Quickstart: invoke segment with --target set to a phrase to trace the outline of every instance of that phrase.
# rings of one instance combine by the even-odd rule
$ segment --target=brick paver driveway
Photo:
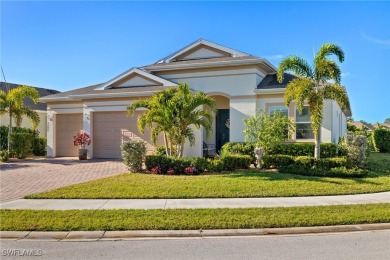
[[[3,202],[22,198],[26,195],[50,190],[61,187],[84,182],[100,178],[116,175],[127,172],[126,168],[122,162],[118,160],[99,159],[95,159],[83,161],[79,161],[78,158],[41,158],[32,160],[16,161],[0,164],[0,201]]]

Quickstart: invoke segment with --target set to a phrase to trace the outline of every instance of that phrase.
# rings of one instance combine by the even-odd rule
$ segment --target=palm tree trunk
[[[12,131],[12,118],[11,111],[9,111],[9,122],[8,137],[8,152],[9,156],[11,152],[11,142],[10,142]]]
[[[168,142],[166,132],[164,132],[164,141],[166,153],[167,156],[171,155],[169,153]]]
[[[315,141],[315,150],[314,155],[315,159],[319,159],[320,157],[320,151],[321,135],[321,129],[319,129],[316,136]]]

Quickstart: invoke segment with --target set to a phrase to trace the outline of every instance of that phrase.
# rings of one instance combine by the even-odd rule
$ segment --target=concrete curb
[[[34,240],[57,241],[69,241],[73,242],[90,241],[112,241],[138,239],[165,238],[196,238],[219,237],[250,236],[290,235],[315,234],[327,233],[344,232],[369,231],[382,230],[390,230],[390,223],[380,223],[376,224],[342,225],[326,226],[304,227],[282,228],[245,229],[231,229],[209,230],[146,230],[112,231],[70,231],[58,232],[24,231],[0,231],[0,240]]]

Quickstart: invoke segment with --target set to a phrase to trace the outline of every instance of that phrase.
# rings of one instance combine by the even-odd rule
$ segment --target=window
[[[270,106],[269,108],[269,112],[270,116],[273,116],[276,111],[280,111],[282,115],[286,116],[287,118],[288,116],[288,108],[283,106]]]
[[[302,111],[302,114],[299,113],[298,109],[296,109],[296,139],[314,139],[314,135],[310,124],[310,118],[309,107],[305,106]]]

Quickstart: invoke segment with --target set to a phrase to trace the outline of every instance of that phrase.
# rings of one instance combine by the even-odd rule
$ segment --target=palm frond
[[[281,61],[277,71],[277,78],[279,83],[283,82],[284,77],[284,73],[288,71],[291,71],[297,75],[303,77],[313,78],[313,71],[311,67],[305,60],[300,57],[296,56],[289,56]]]
[[[291,81],[291,82],[287,84],[284,98],[285,104],[287,107],[294,100],[296,101],[296,105],[298,109],[298,110],[301,114],[304,106],[304,104],[305,100],[309,98],[310,96],[314,91],[314,84],[311,79],[307,78],[296,78]]]
[[[38,103],[39,99],[39,93],[35,88],[28,86],[20,86],[10,90],[7,94],[7,99],[12,102],[14,106],[19,108],[23,106],[24,100],[24,99],[29,98],[31,98],[34,103]]]
[[[320,93],[324,99],[330,99],[334,100],[338,103],[342,110],[346,109],[350,110],[350,104],[348,95],[346,89],[342,86],[338,84],[329,84],[320,89]]]
[[[315,72],[315,76],[317,81],[320,81],[325,82],[329,80],[333,80],[337,83],[340,83],[341,79],[341,71],[338,65],[333,61],[325,59],[321,59],[323,60],[318,60],[316,61]]]
[[[22,121],[22,115],[26,116],[31,122],[33,130],[34,128],[35,130],[40,121],[40,118],[38,113],[30,108],[26,107],[22,107],[16,114],[16,123],[19,127]],[[19,124],[18,125],[18,120],[20,120]]]
[[[339,62],[343,62],[344,60],[344,53],[342,49],[337,45],[332,43],[328,43],[323,45],[322,45],[320,49],[316,55],[315,60],[315,61],[325,59],[327,56],[334,55],[338,58]]]

